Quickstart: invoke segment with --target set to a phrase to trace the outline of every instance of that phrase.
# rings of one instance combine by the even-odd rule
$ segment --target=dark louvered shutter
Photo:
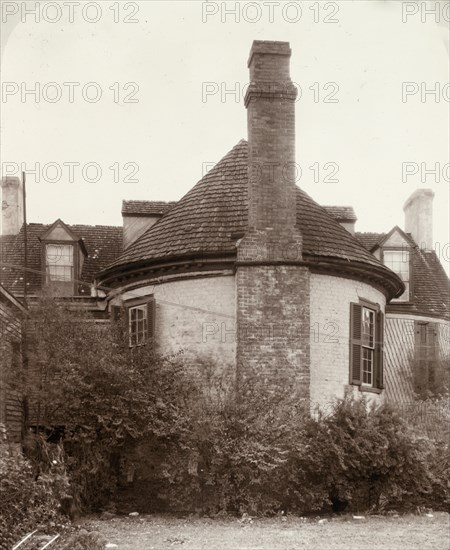
[[[415,349],[414,372],[414,391],[419,395],[424,396],[429,384],[428,359],[428,340],[429,336],[428,323],[420,322],[415,321]]]
[[[383,382],[384,374],[384,315],[382,311],[378,311],[376,315],[375,340],[375,351],[374,374],[374,387],[380,389],[384,389],[384,380]]]
[[[350,320],[350,383],[354,385],[361,385],[361,376],[362,348],[361,335],[362,313],[362,306],[355,303],[351,303]]]
[[[147,305],[147,341],[152,344],[153,344],[155,332],[155,300],[151,299]]]
[[[435,393],[438,389],[438,385],[440,381],[440,373],[436,371],[438,371],[439,367],[438,363],[437,344],[437,328],[435,323],[429,323],[427,327],[427,348],[426,352],[428,372],[428,389]]]

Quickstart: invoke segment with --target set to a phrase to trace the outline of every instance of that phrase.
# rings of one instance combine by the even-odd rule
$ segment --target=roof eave
[[[354,279],[361,279],[369,281],[383,291],[388,301],[401,295],[405,290],[404,284],[396,274],[381,264],[379,266],[362,262],[357,262],[340,258],[314,256],[316,255],[305,254],[303,263],[315,271],[322,272],[329,272],[343,276],[347,276]],[[149,271],[165,270],[177,264],[189,265],[193,267],[210,263],[215,263],[219,261],[236,266],[236,251],[223,251],[222,252],[212,253],[200,257],[196,253],[153,260],[142,260],[138,262],[116,266],[99,272],[96,278],[101,286],[113,285],[125,279],[134,277]]]

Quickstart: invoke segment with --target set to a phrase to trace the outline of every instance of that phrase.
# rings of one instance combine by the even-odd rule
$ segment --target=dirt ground
[[[371,516],[365,519],[354,519],[350,516],[323,519],[319,524],[319,518],[309,519],[294,517],[279,517],[271,519],[234,519],[184,518],[180,519],[162,516],[141,516],[130,518],[115,517],[106,521],[93,518],[83,521],[82,528],[99,532],[111,546],[120,550],[161,550],[179,548],[186,550],[295,550],[299,549],[324,550],[428,550],[448,550],[450,546],[450,522],[448,513],[434,513],[432,517],[411,515],[396,517]]]

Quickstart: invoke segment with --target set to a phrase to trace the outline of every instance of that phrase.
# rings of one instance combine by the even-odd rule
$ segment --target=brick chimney
[[[5,177],[1,179],[2,202],[2,220],[1,235],[16,235],[19,233],[23,223],[23,192],[22,183],[20,179],[16,177]]]
[[[290,62],[291,50],[287,42],[254,41],[248,62],[251,83],[245,98],[248,117],[249,173],[248,191],[249,199],[248,230],[238,244],[236,281],[237,295],[237,358],[238,378],[257,373],[269,384],[287,384],[297,387],[305,401],[309,401],[309,271],[302,262],[302,238],[296,222],[295,157],[295,105],[296,91],[290,78]]]
[[[254,41],[248,62],[251,83],[245,97],[245,104],[247,108],[249,153],[249,227],[259,230],[291,233],[296,224],[295,191],[295,102],[297,91],[290,78],[290,64],[291,50],[288,42]]]
[[[405,232],[410,233],[418,246],[424,250],[434,250],[433,233],[433,204],[434,192],[430,189],[417,189],[408,199],[405,203],[403,208],[405,215]]]
[[[345,206],[324,206],[325,210],[343,227],[347,230],[350,234],[355,235],[355,226],[357,219],[356,215],[354,211],[353,207]]]

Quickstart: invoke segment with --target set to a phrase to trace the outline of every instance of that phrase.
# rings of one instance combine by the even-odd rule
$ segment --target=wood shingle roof
[[[68,225],[71,231],[82,240],[87,252],[87,256],[84,261],[79,283],[79,293],[89,296],[89,286],[94,280],[96,273],[115,260],[122,251],[122,227],[106,226]],[[0,237],[0,283],[13,293],[23,293],[24,239],[23,227],[18,235]],[[28,254],[27,288],[29,292],[36,292],[41,288],[43,268],[41,254],[42,247],[40,239],[52,225],[31,223],[27,224]]]
[[[420,248],[412,238],[410,234],[405,234],[412,256],[411,272],[412,282],[412,298],[410,303],[394,303],[389,306],[391,312],[397,312],[421,315],[428,315],[445,319],[450,318],[450,289],[449,280],[435,250],[425,250]],[[356,233],[357,238],[370,251],[374,251],[387,235],[386,233]]]
[[[237,239],[244,234],[247,228],[248,208],[248,172],[248,143],[243,139],[181,199],[174,205],[152,226],[103,271],[100,278],[118,270],[124,271],[135,266],[187,257],[235,254]],[[297,224],[303,234],[303,251],[305,256],[314,259],[339,259],[345,262],[372,266],[392,279],[393,273],[385,267],[324,208],[311,199],[304,191],[296,188],[297,198]],[[398,284],[394,275],[394,286]]]

